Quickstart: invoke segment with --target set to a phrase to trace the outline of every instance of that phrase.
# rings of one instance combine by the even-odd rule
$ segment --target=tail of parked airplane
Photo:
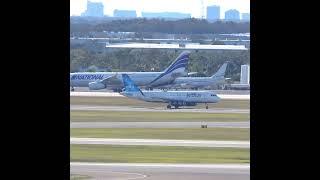
[[[218,78],[223,77],[224,79],[226,69],[228,64],[228,62],[227,62],[223,64],[215,74],[210,77],[213,78]]]
[[[175,69],[182,68],[183,68],[184,71],[186,67],[187,67],[190,53],[189,51],[183,51],[171,64],[169,67],[164,70],[165,73],[169,73],[175,70]]]
[[[136,86],[129,76],[126,74],[122,74],[122,78],[124,86],[124,91],[127,92],[139,92],[143,95],[142,91],[140,90],[138,86]]]
[[[190,52],[188,51],[183,51],[171,64],[168,68],[167,68],[156,78],[149,84],[152,85],[159,83],[160,80],[161,82],[161,78],[167,75],[171,76],[172,77],[177,77],[187,75],[186,70],[188,63]]]

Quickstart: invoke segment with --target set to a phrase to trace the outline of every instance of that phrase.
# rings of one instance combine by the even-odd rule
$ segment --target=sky
[[[172,12],[191,13],[191,17],[200,18],[201,16],[201,0],[90,0],[93,2],[102,2],[104,5],[104,13],[109,16],[113,16],[113,9],[128,10],[137,10],[137,16],[141,18],[141,11],[150,12]],[[213,5],[220,5],[220,17],[224,20],[224,11],[231,9],[236,9],[242,13],[250,13],[250,0],[203,0],[205,17],[206,15],[206,6]],[[86,10],[86,4],[87,0],[70,0],[70,15],[79,15]]]

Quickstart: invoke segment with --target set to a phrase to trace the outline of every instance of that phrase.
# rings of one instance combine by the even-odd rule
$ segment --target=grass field
[[[181,112],[142,112],[122,111],[118,111],[114,112],[110,111],[106,112],[107,111],[80,111],[74,110],[76,111],[70,111],[70,121],[73,122],[135,122],[139,121],[143,122],[162,121],[160,122],[169,121],[196,121],[194,122],[203,121],[210,121],[215,122],[222,121],[220,122],[237,121],[249,121],[250,117],[250,114],[231,113],[227,114],[221,113],[222,114],[214,113],[203,113]]]
[[[85,97],[71,96],[70,99],[70,104],[73,105],[93,105],[108,106],[112,105],[113,106],[126,106],[145,107],[166,107],[167,104],[163,103],[153,103],[141,101],[124,97]],[[249,109],[250,107],[250,101],[248,100],[221,100],[220,102],[213,104],[209,104],[209,108],[232,108],[245,109]],[[201,108],[205,108],[205,104],[200,104],[195,107]]]
[[[71,174],[70,176],[70,180],[87,180],[92,179],[92,177],[85,175]]]
[[[71,152],[70,155],[70,162],[105,162],[110,163],[114,162],[121,163],[250,163],[250,154],[248,149],[234,148],[206,148],[184,147],[172,147],[150,146],[124,146],[102,145],[70,145]]]
[[[70,134],[71,137],[99,138],[133,138],[140,139],[138,138],[149,139],[170,139],[193,140],[250,140],[250,129],[234,128],[207,128],[203,129],[199,128],[156,128],[152,129],[138,128],[100,128],[94,129],[88,128],[90,129],[84,128],[72,128]]]

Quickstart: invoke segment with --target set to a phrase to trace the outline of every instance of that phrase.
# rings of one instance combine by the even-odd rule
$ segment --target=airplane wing
[[[190,83],[181,83],[180,86],[184,88],[190,85],[188,84]]]
[[[102,83],[106,85],[111,85],[113,86],[118,85],[122,85],[122,81],[118,78],[117,79],[117,74],[114,75],[106,78],[105,78],[101,80],[95,81],[101,83]]]
[[[187,76],[195,75],[193,74],[198,74],[198,72],[191,72],[187,74],[189,75]]]

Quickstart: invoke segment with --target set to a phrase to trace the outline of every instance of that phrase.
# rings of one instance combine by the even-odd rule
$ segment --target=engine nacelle
[[[176,106],[174,105],[181,106],[196,106],[197,104],[193,102],[178,101],[175,101],[170,104],[173,105]]]
[[[96,90],[105,89],[106,87],[106,85],[102,83],[98,82],[93,82],[89,83],[89,89],[92,90]]]

